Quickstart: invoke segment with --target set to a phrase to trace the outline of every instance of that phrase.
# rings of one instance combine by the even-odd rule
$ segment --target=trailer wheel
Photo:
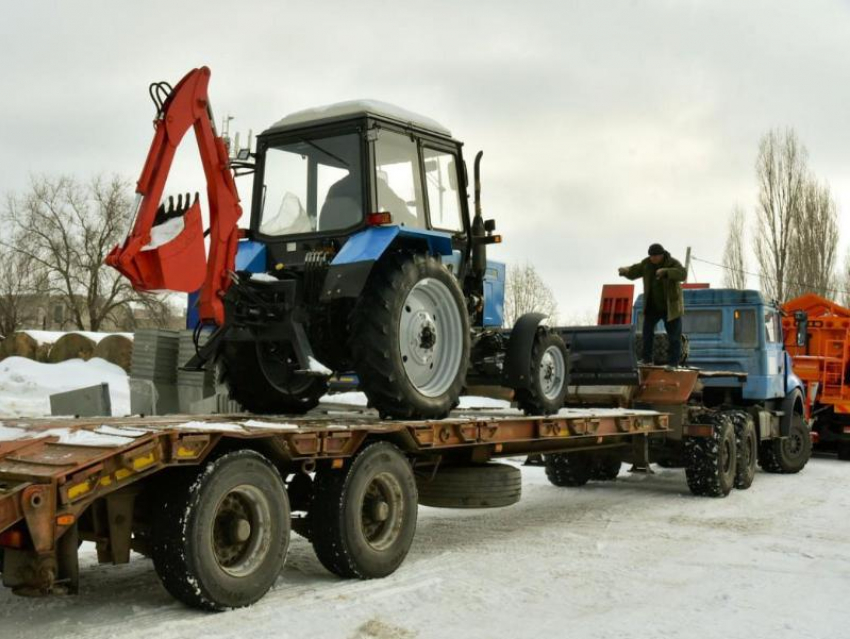
[[[752,485],[755,475],[758,452],[758,438],[753,419],[751,415],[745,411],[739,410],[726,411],[734,425],[736,440],[736,471],[734,483],[734,487],[738,489],[747,489]]]
[[[591,478],[593,470],[593,461],[592,456],[582,452],[575,453],[557,453],[544,455],[544,460],[546,475],[551,484],[560,487],[579,487],[585,485]]]
[[[621,469],[621,460],[618,455],[610,453],[599,453],[594,456],[593,463],[591,469],[590,479],[598,481],[614,481],[618,476]]]
[[[255,451],[239,450],[222,456],[209,463],[201,470],[177,470],[161,494],[161,510],[154,520],[152,554],[156,572],[169,593],[189,606],[207,610],[219,610],[247,606],[257,601],[269,590],[281,571],[288,546],[290,513],[287,496],[279,473],[267,459]]]
[[[567,389],[568,359],[566,347],[561,337],[541,326],[537,331],[532,348],[531,367],[528,378],[531,382],[529,387],[516,389],[516,399],[519,406],[527,415],[549,415],[557,413],[563,406]]]
[[[220,383],[225,384],[231,397],[249,412],[261,414],[302,414],[314,408],[329,388],[325,377],[292,374],[295,365],[289,361],[288,347],[278,343],[231,340],[223,345],[218,361],[218,375]]]
[[[494,463],[476,465],[440,468],[433,477],[417,477],[419,504],[439,508],[487,508],[504,507],[517,503],[521,497],[522,479],[520,470],[512,465]]]
[[[736,475],[737,448],[734,425],[726,413],[705,411],[690,414],[693,422],[712,425],[712,435],[708,437],[690,437],[685,440],[686,476],[689,488],[694,495],[716,497],[727,496],[733,487]]]
[[[812,444],[810,433],[801,415],[795,414],[792,419],[789,435],[790,436],[762,442],[759,448],[758,463],[766,472],[782,474],[794,474],[803,469],[811,456]]]
[[[398,448],[387,442],[376,442],[363,449],[353,460],[346,471],[320,467],[315,476],[313,504],[310,516],[313,547],[321,563],[331,572],[341,577],[367,579],[387,576],[397,569],[408,553],[416,527],[417,515],[417,489],[410,464]]]
[[[463,296],[456,279],[438,259],[428,255],[397,253],[385,256],[375,267],[351,317],[350,346],[355,369],[371,405],[385,418],[444,418],[456,403],[464,383],[469,360],[470,344],[469,320]]]

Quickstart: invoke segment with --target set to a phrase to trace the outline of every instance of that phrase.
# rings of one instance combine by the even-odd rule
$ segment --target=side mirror
[[[796,346],[805,347],[808,345],[808,317],[806,311],[795,311],[794,316],[797,331],[796,332]]]
[[[484,226],[485,230],[488,234],[494,232],[496,229],[496,221],[493,219],[489,219],[484,222]]]
[[[242,148],[237,152],[236,158],[238,161],[245,162],[249,161],[251,158],[251,152],[249,148]]]

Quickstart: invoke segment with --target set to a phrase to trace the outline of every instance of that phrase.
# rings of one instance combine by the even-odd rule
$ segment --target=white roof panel
[[[451,136],[451,132],[444,126],[432,119],[397,106],[385,102],[374,100],[351,100],[323,106],[311,108],[295,112],[286,116],[271,126],[269,130],[294,127],[321,121],[370,114],[383,117],[447,136]]]

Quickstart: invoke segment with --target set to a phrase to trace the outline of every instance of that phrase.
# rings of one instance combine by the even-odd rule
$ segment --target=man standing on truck
[[[682,317],[684,310],[681,282],[686,279],[686,271],[680,262],[671,256],[660,243],[652,243],[648,250],[648,257],[633,265],[619,268],[619,275],[631,280],[643,278],[644,289],[642,362],[646,364],[653,363],[654,330],[659,321],[663,321],[668,340],[668,365],[677,367],[681,361],[682,340]]]

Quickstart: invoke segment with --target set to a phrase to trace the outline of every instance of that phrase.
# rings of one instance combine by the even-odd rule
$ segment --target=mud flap
[[[511,332],[506,355],[504,374],[505,381],[504,385],[510,388],[528,388],[531,382],[529,375],[534,340],[539,324],[549,316],[542,313],[529,313],[520,317],[515,324]]]

